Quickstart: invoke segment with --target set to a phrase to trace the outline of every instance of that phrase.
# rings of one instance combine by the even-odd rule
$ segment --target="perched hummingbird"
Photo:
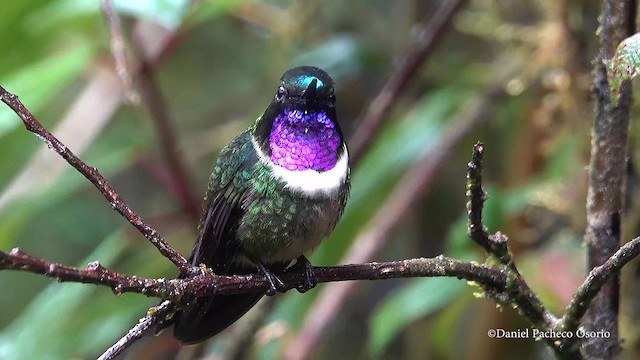
[[[301,66],[289,70],[282,75],[280,84],[270,105],[249,129],[238,135],[221,151],[210,179],[204,203],[204,208],[199,227],[199,235],[190,259],[194,267],[203,264],[212,269],[215,274],[228,275],[253,273],[257,270],[267,278],[269,285],[268,295],[273,295],[284,284],[276,277],[296,260],[294,267],[304,270],[306,282],[297,289],[303,293],[317,284],[312,266],[303,254],[313,249],[332,232],[342,215],[350,191],[350,173],[347,148],[336,117],[333,79],[324,71],[312,66]],[[183,343],[196,343],[215,335],[233,323],[257,303],[263,293],[218,295],[196,299],[173,316],[174,336]]]

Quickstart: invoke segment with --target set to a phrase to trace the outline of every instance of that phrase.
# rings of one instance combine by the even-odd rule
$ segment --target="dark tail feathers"
[[[258,302],[264,295],[261,293],[250,293],[248,294],[226,295],[216,295],[210,298],[204,298],[200,299],[189,309],[176,313],[173,319],[175,325],[174,330],[174,337],[183,343],[188,344],[197,343],[215,335],[225,329],[242,316]]]

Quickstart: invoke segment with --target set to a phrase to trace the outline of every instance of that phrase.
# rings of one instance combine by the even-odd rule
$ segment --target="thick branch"
[[[149,279],[117,273],[104,267],[97,261],[92,262],[84,269],[50,262],[42,258],[26,254],[16,247],[8,253],[0,250],[0,270],[13,270],[31,272],[53,278],[61,282],[72,282],[94,284],[110,287],[116,295],[128,292],[134,292],[157,297],[165,298],[178,297],[183,293],[179,280]]]
[[[628,132],[632,99],[632,91],[630,81],[625,81],[622,85],[619,102],[614,105],[611,98],[611,92],[607,77],[605,62],[612,58],[619,43],[635,32],[636,0],[605,0],[601,17],[600,52],[595,62],[594,77],[594,91],[596,99],[596,115],[592,131],[591,155],[587,204],[587,227],[585,237],[588,249],[588,265],[591,270],[601,265],[619,248],[621,219],[625,178],[627,163]],[[614,358],[620,353],[618,330],[619,287],[619,276],[613,276],[594,299],[585,319],[585,328],[589,331],[608,331],[611,337],[594,337],[584,340],[582,353],[589,358]]]
[[[0,100],[10,107],[22,120],[27,130],[32,132],[40,139],[51,149],[56,152],[93,184],[103,195],[115,210],[119,213],[137,229],[166,257],[170,260],[179,268],[182,273],[189,273],[192,268],[185,258],[171,247],[161,236],[155,229],[145,223],[138,214],[133,211],[121,198],[118,194],[108,183],[96,168],[89,166],[81,160],[63,144],[40,123],[21,102],[17,96],[8,92],[0,85]]]
[[[218,294],[231,294],[248,293],[268,290],[268,285],[264,277],[258,274],[227,276],[214,275],[207,271],[186,279],[151,279],[117,273],[102,266],[97,262],[92,262],[84,269],[53,263],[41,258],[29,255],[17,249],[13,249],[10,253],[0,251],[0,270],[16,270],[41,274],[65,282],[88,283],[110,287],[116,294],[130,292],[143,294],[147,296],[178,300],[185,295],[196,297]],[[484,266],[439,256],[435,258],[421,258],[390,262],[359,264],[325,267],[314,267],[314,271],[319,282],[328,282],[354,280],[371,280],[414,277],[453,277],[469,280],[498,291],[505,290],[507,277],[499,270]],[[285,285],[285,291],[294,288],[305,280],[304,274],[297,272],[289,272],[279,276]]]

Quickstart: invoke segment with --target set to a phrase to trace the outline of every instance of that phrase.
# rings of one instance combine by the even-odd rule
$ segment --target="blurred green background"
[[[443,1],[405,0],[299,1],[169,0],[115,1],[125,41],[125,54],[137,87],[138,59],[144,55],[153,65],[142,77],[155,82],[162,98],[130,103],[116,74],[107,23],[98,0],[4,0],[0,12],[0,84],[17,95],[45,126],[90,165],[98,167],[123,198],[185,256],[196,238],[193,212],[176,183],[173,168],[167,163],[150,108],[166,114],[198,206],[217,152],[258,117],[272,98],[282,71],[299,63],[320,66],[333,76],[337,85],[338,115],[347,139],[358,129],[363,113],[391,73],[399,67],[420,22],[430,18]],[[317,265],[336,265],[371,218],[384,206],[399,180],[420,156],[433,151],[447,128],[455,128],[469,101],[478,101],[489,110],[482,114],[482,123],[450,150],[449,159],[426,194],[421,194],[372,262],[444,255],[482,262],[485,255],[465,236],[465,171],[472,144],[480,139],[486,144],[485,181],[490,196],[485,213],[487,226],[508,233],[521,271],[552,311],[560,313],[583,278],[585,253],[582,242],[592,106],[590,69],[597,50],[598,1],[556,0],[472,0],[457,14],[437,44],[436,50],[414,75],[372,147],[353,170],[352,197],[342,222],[310,259]],[[82,177],[22,127],[18,117],[3,104],[0,113],[0,250],[16,247],[54,262],[82,266],[93,260],[120,272],[154,278],[175,276],[176,268],[115,212],[100,194]],[[473,297],[475,289],[456,279],[413,279],[360,282],[313,353],[313,359],[550,359],[542,343],[530,340],[489,339],[488,329],[523,329],[528,325],[511,309],[498,309],[491,300]],[[115,296],[108,288],[56,282],[34,274],[0,271],[0,359],[93,359],[129,329],[157,300],[134,294]],[[281,295],[244,357],[251,359],[280,358],[309,319],[306,315],[325,284],[304,295],[293,292]],[[145,338],[125,354],[126,359],[202,358],[222,353],[235,338],[231,330],[198,347],[181,350],[168,334]],[[628,288],[624,294],[621,324],[627,356],[634,358],[639,345],[635,296]],[[640,214],[633,199],[636,180],[634,168],[630,168],[626,240],[635,232]],[[624,282],[634,283],[635,265],[631,265]],[[505,96],[488,96],[495,87],[504,88]]]

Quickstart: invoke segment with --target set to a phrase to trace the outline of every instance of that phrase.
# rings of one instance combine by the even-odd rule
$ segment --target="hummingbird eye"
[[[328,102],[330,107],[335,107],[335,102],[336,100],[335,95],[333,91],[331,91],[330,95],[328,97]]]
[[[283,86],[280,86],[278,89],[277,94],[276,92],[275,98],[277,101],[281,101],[283,98],[285,94],[285,90]]]

